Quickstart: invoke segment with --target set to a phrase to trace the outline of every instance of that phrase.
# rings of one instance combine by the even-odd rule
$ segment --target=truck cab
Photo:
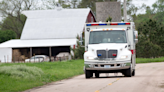
[[[89,78],[93,76],[94,73],[96,77],[99,77],[99,74],[102,73],[115,73],[120,72],[124,75],[130,77],[135,75],[136,56],[135,51],[135,46],[138,40],[137,37],[138,37],[138,33],[139,32],[135,31],[135,26],[133,22],[127,22],[129,23],[122,22],[120,23],[116,22],[112,23],[107,22],[103,23],[87,23],[85,27],[85,46],[84,61],[85,67],[84,65],[85,77],[88,78]]]

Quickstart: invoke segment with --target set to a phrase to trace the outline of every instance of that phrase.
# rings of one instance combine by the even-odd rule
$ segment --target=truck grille
[[[109,51],[103,50],[97,50],[97,54],[98,58],[116,58],[117,56],[117,50],[107,50]],[[116,54],[116,56],[113,56],[113,54]]]
[[[98,58],[106,58],[106,51],[104,50],[97,50],[97,54]],[[99,56],[100,55],[102,56]]]
[[[117,50],[109,50],[108,53],[108,58],[116,58],[117,56]],[[113,56],[113,54],[116,54],[116,56]]]

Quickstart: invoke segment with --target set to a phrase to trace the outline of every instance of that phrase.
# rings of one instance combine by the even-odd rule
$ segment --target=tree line
[[[22,13],[22,11],[31,10],[38,10],[55,9],[57,7],[70,8],[91,8],[94,13],[96,12],[96,8],[95,3],[97,2],[114,1],[118,1],[116,0],[58,0],[58,2],[55,1],[57,0],[1,0],[0,3],[0,15],[3,19],[0,23],[0,35],[0,41],[1,39],[0,43],[4,42],[11,39],[18,39],[22,36],[21,35],[26,19],[26,15],[25,17]],[[4,35],[3,35],[5,32],[2,31],[9,31],[6,33],[9,33],[8,35],[11,35],[11,38],[9,38],[6,36],[5,40],[2,39],[4,39]],[[132,4],[129,3],[133,0],[126,0],[129,2],[127,2],[128,7]],[[130,9],[128,12],[132,11],[131,7]],[[14,34],[11,33],[14,32]]]
[[[91,8],[91,9],[95,15],[96,13],[96,9],[95,2],[116,1],[118,2],[122,0],[58,0],[58,2],[55,1],[57,0],[1,0],[0,3],[0,14],[3,19],[0,23],[0,43],[4,42],[11,39],[19,39],[21,35],[26,19],[26,16],[22,14],[22,11],[31,10],[38,10],[55,9],[55,8],[60,6],[64,8]],[[140,31],[139,32],[139,42],[137,45],[137,57],[143,57],[148,58],[153,57],[153,58],[157,57],[162,56],[164,55],[162,52],[164,51],[163,47],[164,45],[164,38],[163,34],[164,30],[163,28],[164,22],[164,15],[163,17],[164,11],[164,0],[158,0],[152,5],[151,9],[150,6],[146,6],[144,3],[142,6],[137,6],[131,2],[133,1],[131,0],[127,0],[127,12],[129,17],[128,22],[134,21],[136,26],[136,30]],[[136,13],[140,10],[144,10],[147,12],[144,14],[138,14]],[[123,15],[123,3],[121,3],[122,10],[122,17]]]

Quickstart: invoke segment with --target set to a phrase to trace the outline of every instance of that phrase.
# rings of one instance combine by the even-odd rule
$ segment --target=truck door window
[[[127,43],[126,39],[126,35],[125,31],[121,31],[117,30],[119,31],[94,31],[90,32],[89,44],[93,44],[106,43]]]

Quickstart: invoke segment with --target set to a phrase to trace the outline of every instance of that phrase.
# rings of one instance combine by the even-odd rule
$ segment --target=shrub
[[[112,17],[110,15],[106,20],[106,22],[110,21],[111,22],[112,21]]]
[[[0,43],[13,39],[17,38],[16,37],[16,33],[13,31],[7,30],[5,31],[1,31],[0,29]]]
[[[74,59],[83,59],[84,51],[85,53],[85,48],[81,43],[79,40],[80,38],[81,37],[77,36],[77,45],[75,49],[71,48],[71,49],[74,53],[74,56],[71,57]],[[82,37],[83,45],[85,42],[84,37],[83,39]]]
[[[16,78],[21,78],[30,79],[34,79],[38,77],[42,77],[40,76],[43,75],[43,72],[40,68],[27,66],[25,65],[13,65],[11,66],[4,66],[0,67],[0,75],[3,74]]]
[[[163,54],[164,48],[164,39],[163,41],[164,37],[163,35],[164,33],[164,29],[161,24],[156,22],[155,20],[150,19],[147,21],[143,21],[143,23],[139,24],[141,25],[137,27],[138,32],[139,30],[139,35],[138,37],[139,41],[136,47],[138,48],[136,48],[137,50],[137,57],[140,58],[155,58],[159,57],[164,56],[164,52]]]

